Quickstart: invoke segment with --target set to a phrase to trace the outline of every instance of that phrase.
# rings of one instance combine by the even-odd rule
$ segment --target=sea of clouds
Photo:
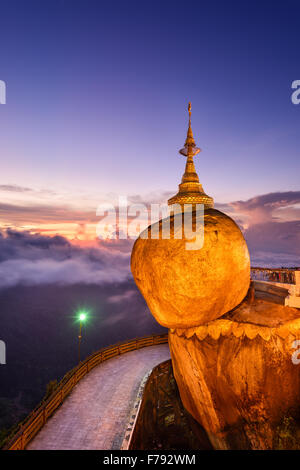
[[[20,285],[56,284],[67,285],[82,283],[91,284],[119,283],[125,282],[132,278],[130,271],[130,254],[134,240],[95,240],[94,246],[84,246],[58,235],[52,236],[8,228],[0,232],[0,289]],[[252,265],[273,267],[288,266],[300,266],[300,191],[292,191],[266,194],[252,198],[247,201],[237,201],[227,204],[216,204],[216,208],[220,209],[235,219],[242,229],[250,251]]]

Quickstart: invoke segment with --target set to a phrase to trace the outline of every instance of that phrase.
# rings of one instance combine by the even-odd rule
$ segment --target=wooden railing
[[[251,267],[251,279],[257,281],[263,281],[280,283],[289,284],[296,284],[295,273],[300,268],[281,268],[279,269],[255,267]]]
[[[23,450],[45,424],[49,418],[60,405],[78,382],[90,371],[96,366],[108,359],[134,350],[149,346],[162,344],[168,342],[168,334],[161,335],[153,335],[135,339],[122,343],[117,344],[100,350],[90,356],[82,362],[75,368],[66,374],[50,397],[39,405],[19,426],[14,435],[4,447],[5,450]]]

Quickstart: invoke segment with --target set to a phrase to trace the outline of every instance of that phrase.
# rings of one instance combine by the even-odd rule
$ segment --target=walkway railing
[[[100,350],[91,355],[72,370],[66,374],[50,397],[42,402],[19,426],[14,435],[4,448],[6,450],[24,450],[28,444],[40,430],[58,407],[59,407],[70,392],[81,379],[96,366],[110,358],[138,349],[149,346],[163,344],[168,342],[168,334],[161,335],[153,335],[135,339],[122,343],[117,344]]]
[[[261,281],[274,282],[288,284],[296,284],[296,280],[295,271],[299,270],[299,268],[287,268],[275,269],[271,268],[251,267],[251,279]]]

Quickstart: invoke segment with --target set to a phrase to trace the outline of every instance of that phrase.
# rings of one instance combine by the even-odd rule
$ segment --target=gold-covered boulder
[[[161,220],[156,228],[159,233],[159,239],[151,238],[151,225],[136,241],[132,250],[131,263],[132,274],[138,287],[145,299],[152,314],[161,325],[171,328],[185,328],[200,325],[221,317],[225,313],[237,306],[243,300],[247,293],[250,281],[250,262],[248,249],[244,238],[239,228],[231,218],[219,211],[211,208],[205,208],[204,213],[204,240],[203,247],[199,249],[186,248],[191,241],[184,236],[180,239],[176,238],[181,227],[177,228],[176,217],[181,217],[181,213],[170,217],[170,240],[162,237],[163,225]],[[194,211],[189,217],[195,217]]]

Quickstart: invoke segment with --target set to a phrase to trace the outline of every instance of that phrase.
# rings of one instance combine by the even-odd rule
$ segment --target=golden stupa
[[[189,125],[184,148],[179,152],[187,157],[186,167],[178,193],[168,201],[171,208],[171,216],[158,222],[159,237],[151,238],[153,225],[147,228],[134,243],[131,259],[131,269],[136,283],[147,303],[151,312],[159,323],[170,328],[183,328],[197,326],[220,317],[241,302],[247,293],[250,281],[250,263],[247,245],[239,228],[231,218],[217,210],[213,209],[213,199],[204,193],[195,169],[193,158],[200,150],[196,147],[191,126],[191,106],[189,102]],[[200,204],[204,206],[204,242],[201,249],[187,250],[187,239],[181,226],[177,224],[179,218],[184,219],[184,229],[190,217],[193,224]],[[169,240],[162,236],[164,222],[169,222],[171,230]],[[190,205],[187,213],[185,204]]]
[[[184,147],[178,152],[187,158],[187,160],[184,174],[182,178],[178,193],[167,201],[170,206],[177,204],[181,205],[187,204],[203,204],[205,208],[213,208],[214,204],[213,199],[205,193],[202,186],[199,181],[199,178],[196,172],[193,157],[202,151],[200,148],[196,147],[191,125],[191,102],[188,103],[189,121],[187,135]]]

